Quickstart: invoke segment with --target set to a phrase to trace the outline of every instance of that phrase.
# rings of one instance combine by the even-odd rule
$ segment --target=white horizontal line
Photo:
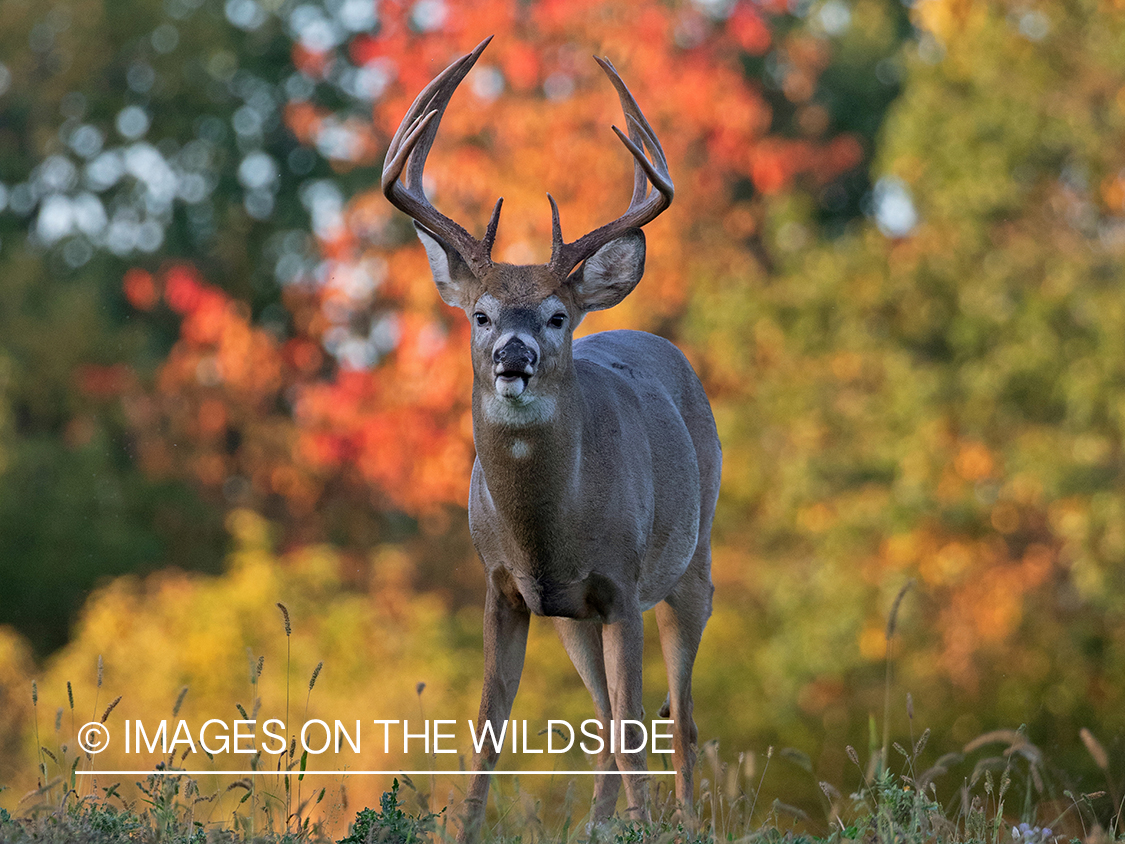
[[[244,771],[218,770],[149,770],[138,770],[75,771],[80,776],[117,775],[160,775],[167,776],[184,775],[195,776],[220,775],[245,777],[262,776],[341,775],[351,776],[360,775],[400,775],[415,776],[438,775],[472,775],[481,772],[454,770],[340,770]],[[505,771],[487,772],[493,776],[544,775],[559,776],[585,776],[674,775],[675,771],[599,771],[577,770],[525,771]]]

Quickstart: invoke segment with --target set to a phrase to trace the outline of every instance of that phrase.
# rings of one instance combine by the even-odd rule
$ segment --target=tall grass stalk
[[[748,818],[748,823],[752,822],[756,808],[761,789],[772,758],[774,749],[772,745],[767,748],[766,759],[757,785],[751,803]]]
[[[33,712],[37,760],[39,780],[39,787],[43,787],[47,780],[47,772],[42,749],[40,738],[38,719],[38,690],[36,681],[32,681],[31,687],[32,691]]]
[[[91,720],[95,720],[97,716],[98,702],[101,688],[103,683],[104,671],[103,655],[99,654],[97,662],[97,670],[95,694],[93,705],[93,710],[91,714]]]
[[[277,606],[281,612],[286,639],[285,699],[285,722],[287,731],[290,725],[290,682],[291,660],[291,634],[292,630],[289,612],[286,606],[278,601]],[[286,777],[285,796],[285,809],[287,826],[291,811],[291,789],[288,782],[288,777]],[[292,758],[292,751],[289,756]]]
[[[902,587],[895,598],[888,616],[886,631],[886,670],[884,694],[883,732],[881,754],[879,762],[879,770],[885,769],[889,759],[891,698],[892,694],[894,657],[893,653],[894,641],[897,623],[897,616],[903,599],[907,593],[913,586],[915,581],[911,578]]]

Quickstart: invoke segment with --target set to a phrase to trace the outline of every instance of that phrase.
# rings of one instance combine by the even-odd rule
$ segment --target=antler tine
[[[390,143],[388,151],[388,158],[395,154],[400,148],[405,137],[409,135],[418,122],[431,111],[438,90],[464,63],[469,58],[468,54],[456,60],[447,67],[436,77],[418,94],[394,135]]]
[[[633,202],[643,199],[648,192],[648,184],[645,174],[654,186],[666,185],[661,192],[674,193],[668,170],[665,154],[655,134],[636,101],[627,88],[610,60],[594,58],[607,74],[618,93],[630,138],[638,148],[643,144],[660,170],[653,174],[643,155],[634,146],[629,144],[616,127],[613,128],[635,157],[635,176]],[[669,195],[668,202],[672,201]]]
[[[568,244],[563,241],[556,202],[551,198],[553,235],[552,255],[549,267],[560,278],[566,278],[576,266],[606,244],[630,228],[638,228],[652,221],[670,205],[674,195],[674,189],[664,152],[653,130],[633,97],[609,60],[595,57],[617,91],[626,122],[628,136],[615,126],[611,127],[634,158],[634,188],[629,207],[623,215],[613,222],[599,228]]]
[[[382,186],[389,199],[394,203],[394,199],[388,192],[395,184],[416,148],[419,154],[413,157],[415,164],[407,170],[406,187],[413,189],[417,188],[420,175],[419,162],[424,166],[426,157],[436,135],[437,125],[453,92],[467,71],[466,63],[473,58],[473,54],[467,54],[452,63],[428,84],[416,98],[395,133],[388,148],[382,179]],[[431,121],[436,121],[426,139],[422,139],[422,133]]]
[[[388,149],[381,180],[382,191],[391,203],[455,248],[476,275],[480,275],[492,266],[491,253],[502,200],[497,202],[484,239],[478,240],[459,224],[437,211],[424,194],[423,175],[426,159],[435,139],[441,119],[454,92],[492,39],[488,37],[471,52],[453,62],[423,89],[411,106],[394,135]]]

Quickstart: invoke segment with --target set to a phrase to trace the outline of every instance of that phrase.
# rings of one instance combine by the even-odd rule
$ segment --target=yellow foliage
[[[22,769],[34,768],[27,757],[23,757],[18,753],[25,727],[29,726],[32,718],[31,681],[34,676],[30,653],[23,639],[11,628],[0,626],[0,783],[10,782]]]
[[[913,14],[916,25],[933,34],[945,43],[949,43],[962,31],[974,23],[973,18],[981,15],[986,4],[977,0],[925,0],[913,6]]]
[[[250,511],[235,511],[227,521],[234,545],[222,576],[208,576],[163,570],[146,578],[120,577],[90,597],[70,643],[53,657],[37,676],[39,739],[61,762],[46,762],[53,777],[74,757],[76,727],[101,717],[114,698],[122,697],[105,722],[112,739],[108,750],[79,764],[78,771],[149,770],[168,756],[124,750],[125,725],[141,720],[150,739],[161,720],[167,720],[169,738],[182,718],[196,739],[204,722],[218,718],[228,726],[247,716],[261,725],[270,717],[283,720],[291,737],[309,720],[340,721],[351,733],[358,718],[363,729],[360,755],[344,744],[340,753],[309,754],[308,769],[340,772],[306,779],[305,796],[325,786],[340,799],[342,782],[352,807],[376,805],[392,776],[346,776],[347,770],[456,770],[466,767],[472,750],[468,723],[476,718],[482,672],[480,611],[472,608],[456,614],[437,596],[417,593],[410,582],[413,561],[400,547],[375,548],[377,575],[368,593],[348,588],[341,577],[344,559],[328,547],[306,547],[279,556],[270,546],[271,525]],[[3,784],[12,786],[0,798],[9,809],[36,786],[36,746],[30,692],[34,666],[20,637],[0,628],[0,743]],[[512,718],[528,720],[529,748],[543,744],[539,731],[550,717],[577,724],[593,714],[589,697],[547,621],[532,623],[525,674]],[[451,719],[453,755],[427,755],[419,738],[404,753],[402,728],[392,727],[389,753],[383,753],[383,729],[374,720],[410,721],[410,733],[421,733],[423,720]],[[187,770],[277,770],[287,757],[217,754],[210,760],[201,750],[175,762]],[[550,757],[504,753],[501,765],[513,768],[583,768],[590,764],[578,750]],[[462,777],[437,778],[435,800],[440,806],[465,783]],[[203,795],[224,791],[233,778],[210,774],[198,777]],[[280,777],[267,775],[256,781],[257,787],[277,801],[285,797]],[[665,691],[659,673],[650,674],[650,711],[657,709]],[[223,822],[236,807],[219,803],[210,819]],[[99,787],[111,778],[129,786],[138,776],[100,776]],[[653,640],[647,654],[656,669],[661,655]],[[348,816],[337,814],[321,818],[338,828]],[[91,793],[92,781],[79,778],[78,793]],[[288,637],[279,604],[284,604],[292,628]],[[177,715],[172,710],[183,687],[188,689]],[[67,681],[72,684],[75,708],[69,709]],[[216,746],[221,730],[213,728],[208,739]],[[308,741],[314,747],[320,739],[315,730]],[[309,681],[322,661],[314,686]],[[257,726],[258,746],[265,739]]]

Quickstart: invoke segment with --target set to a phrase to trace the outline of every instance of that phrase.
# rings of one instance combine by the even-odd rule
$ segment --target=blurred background
[[[885,721],[903,743],[931,728],[925,764],[993,729],[1024,726],[1059,788],[1105,789],[1105,775],[1078,735],[1084,727],[1106,747],[1111,787],[1125,771],[1125,295],[1125,2],[1112,0],[233,0],[5,0],[0,8],[0,786],[0,804],[11,809],[55,767],[36,746],[73,759],[73,729],[122,696],[108,723],[167,718],[185,686],[180,718],[235,718],[241,706],[331,719],[474,718],[479,693],[483,575],[468,537],[465,506],[472,455],[467,320],[441,303],[410,224],[376,188],[386,144],[415,94],[451,60],[491,33],[497,37],[450,105],[426,173],[434,204],[478,233],[497,195],[506,197],[496,254],[505,261],[546,261],[551,237],[547,190],[558,199],[569,239],[617,215],[629,202],[632,160],[608,128],[621,120],[616,97],[590,54],[611,57],[662,140],[678,192],[672,208],[649,227],[647,277],[622,306],[587,319],[581,330],[639,327],[674,339],[697,367],[714,405],[726,459],[714,538],[716,605],[695,671],[696,719],[711,752],[752,784],[760,781],[767,747],[797,749],[770,763],[762,794],[815,809],[823,779],[846,793],[861,780],[846,747],[868,748]],[[590,700],[547,624],[535,624],[515,718],[587,718]],[[654,634],[646,655],[646,710],[656,712],[666,684]],[[884,713],[888,611],[909,581],[897,618],[890,709]],[[389,784],[356,776],[346,782],[351,812]],[[948,796],[972,769],[972,758],[937,784]],[[112,751],[79,769],[137,765]],[[366,758],[367,767],[429,761]],[[437,806],[461,783],[435,785]],[[276,602],[293,616],[287,636]]]

